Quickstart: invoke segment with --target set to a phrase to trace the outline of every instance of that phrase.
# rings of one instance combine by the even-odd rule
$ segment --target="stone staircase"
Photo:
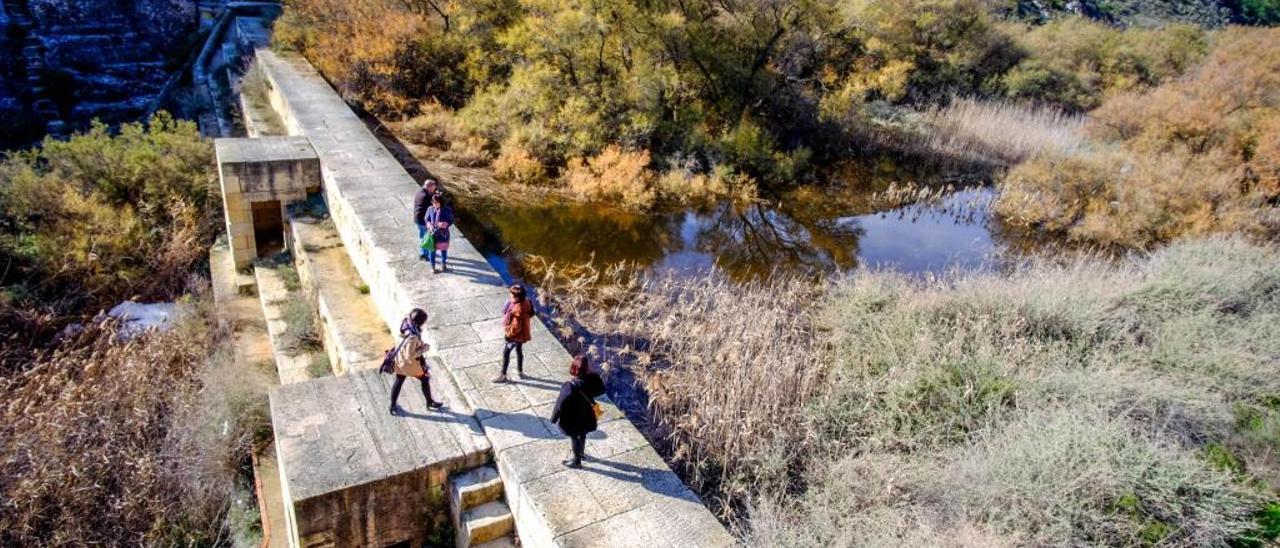
[[[453,476],[449,482],[449,490],[451,519],[455,528],[457,548],[469,548],[473,547],[494,548],[513,546],[514,517],[504,498],[504,485],[497,469],[491,466],[484,466]]]

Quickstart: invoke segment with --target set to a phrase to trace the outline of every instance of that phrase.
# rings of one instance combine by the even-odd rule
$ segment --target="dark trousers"
[[[519,372],[523,373],[523,343],[514,341],[508,339],[504,345],[502,363],[502,375],[507,375],[512,350],[514,349],[517,357],[517,368]]]
[[[392,387],[391,398],[391,406],[395,407],[401,390],[407,376],[397,374]],[[429,377],[424,376],[418,379],[421,383],[421,388],[427,403],[429,404],[435,401],[432,397],[430,390]]]
[[[580,462],[584,455],[587,434],[583,434],[570,436],[574,460]]]

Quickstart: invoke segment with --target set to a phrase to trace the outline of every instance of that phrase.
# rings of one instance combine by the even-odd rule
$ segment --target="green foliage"
[[[1260,548],[1274,545],[1275,541],[1280,538],[1280,502],[1271,502],[1255,514],[1256,526],[1253,530],[1230,542],[1231,548]]]
[[[1230,472],[1237,475],[1241,475],[1245,473],[1245,465],[1244,461],[1229,449],[1218,443],[1211,443],[1204,448],[1204,458],[1214,467],[1220,470]]]
[[[1201,59],[1208,52],[1208,36],[1206,30],[1188,25],[1174,25],[1158,29],[1121,29],[1079,17],[1067,17],[1021,31],[1017,42],[1029,55],[1001,77],[1000,84],[1006,96],[1014,99],[1041,102],[1072,110],[1087,110],[1097,106],[1108,97],[1123,92],[1156,85],[1180,75]]]
[[[839,127],[843,120],[860,117],[864,101],[884,100],[920,104],[992,89],[1000,74],[1023,56],[991,17],[987,0],[913,0],[906,7],[887,0],[845,3],[838,0],[645,2],[632,1],[508,0],[476,3],[369,0],[338,5],[318,0],[293,2],[278,25],[277,42],[304,53],[349,96],[378,114],[414,114],[424,103],[460,107],[452,120],[434,113],[411,127],[441,149],[448,139],[452,149],[503,151],[503,169],[515,175],[536,172],[526,167],[525,155],[543,165],[544,176],[554,178],[572,159],[597,157],[609,146],[650,152],[657,168],[669,167],[674,158],[695,160],[680,166],[706,176],[722,166],[766,184],[788,184],[806,177],[812,161],[844,150],[850,141],[852,127]],[[459,146],[477,135],[486,142]],[[443,77],[427,70],[456,72]]]
[[[1241,0],[1240,4],[1241,18],[1246,22],[1259,25],[1273,25],[1280,24],[1280,0]]]
[[[218,230],[218,201],[214,192],[212,146],[200,137],[194,123],[179,121],[161,112],[148,123],[125,124],[113,135],[104,124],[96,123],[86,132],[62,141],[47,137],[40,148],[12,154],[0,163],[0,258],[16,266],[0,284],[25,283],[31,296],[73,306],[100,306],[132,296],[163,299],[182,289],[193,266],[205,259],[206,247]]]
[[[310,378],[319,378],[333,375],[332,366],[327,353],[318,351],[311,353],[309,361],[307,365],[307,371]]]

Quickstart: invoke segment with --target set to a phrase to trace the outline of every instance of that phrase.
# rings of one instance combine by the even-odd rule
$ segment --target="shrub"
[[[1031,54],[1002,76],[1001,83],[1006,96],[1013,99],[1040,102],[1075,111],[1087,110],[1120,93],[1156,86],[1182,74],[1202,59],[1208,50],[1208,34],[1201,28],[1183,24],[1170,25],[1157,29],[1119,28],[1080,17],[1066,17],[1018,32],[1018,43]]]
[[[646,208],[657,198],[653,186],[654,175],[649,168],[650,158],[648,151],[632,152],[611,146],[588,160],[572,159],[562,177],[568,189],[583,199],[613,201],[624,207]]]
[[[1246,22],[1258,25],[1274,25],[1280,22],[1280,1],[1274,0],[1243,0],[1239,3],[1241,18]]]
[[[883,99],[921,104],[945,99],[951,96],[976,94],[989,86],[988,80],[997,77],[1019,60],[1020,52],[1012,46],[1012,38],[997,25],[991,15],[991,4],[982,0],[914,0],[900,1],[873,0],[847,4],[845,16],[860,42],[861,48],[840,94],[871,99]]]
[[[1216,38],[1214,51],[1184,78],[1144,92],[1130,92],[1114,97],[1093,113],[1087,131],[1102,143],[1087,154],[1070,157],[1048,154],[1033,158],[1008,172],[995,210],[1010,224],[1064,233],[1076,240],[1113,246],[1146,248],[1181,236],[1238,231],[1264,237],[1280,232],[1280,210],[1276,209],[1275,128],[1280,126],[1280,98],[1274,91],[1280,88],[1280,42],[1275,29],[1229,29]]]
[[[543,164],[534,158],[521,146],[510,140],[503,144],[499,155],[493,163],[494,174],[497,179],[504,182],[529,185],[542,183],[548,180],[548,174]]]
[[[431,102],[419,108],[419,113],[400,125],[398,133],[414,143],[442,149],[447,149],[451,143],[460,137],[460,131],[451,112],[437,102]]]
[[[308,299],[297,296],[279,304],[282,308],[282,319],[286,325],[285,332],[280,336],[284,351],[291,354],[311,353],[321,349],[323,340],[319,325],[319,318],[315,311],[314,306]]]
[[[662,199],[684,204],[710,204],[725,198],[730,198],[743,203],[755,201],[756,183],[749,177],[734,173],[728,166],[719,165],[707,173],[696,173],[686,166],[668,170],[655,180],[655,190]]]
[[[31,299],[46,299],[63,313],[86,307],[98,310],[135,295],[143,300],[168,299],[184,288],[193,267],[206,258],[207,246],[221,226],[212,165],[212,146],[200,137],[194,123],[175,120],[162,112],[147,123],[124,124],[114,136],[101,123],[62,142],[48,137],[40,148],[10,155],[0,165],[0,257],[13,266],[4,282],[33,281]]]
[[[489,165],[492,160],[487,148],[487,141],[481,137],[475,136],[470,136],[460,140],[452,142],[446,152],[441,155],[442,159],[464,167],[480,167]]]
[[[331,80],[342,94],[372,112],[386,116],[411,116],[424,101],[433,100],[452,107],[459,107],[469,93],[470,84],[465,73],[466,47],[454,36],[444,32],[424,14],[409,10],[404,3],[387,0],[363,0],[359,2],[341,2],[329,0],[292,1],[274,27],[273,44],[278,48],[296,51],[304,55]]]

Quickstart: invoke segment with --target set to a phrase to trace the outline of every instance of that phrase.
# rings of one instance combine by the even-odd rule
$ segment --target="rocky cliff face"
[[[1239,2],[1230,0],[1018,0],[1016,4],[1019,15],[1041,21],[1064,14],[1074,14],[1119,25],[1151,27],[1175,23],[1188,23],[1214,27],[1240,21]]]
[[[130,120],[142,114],[174,71],[178,70],[195,42],[200,18],[196,0],[4,0],[0,24],[5,30],[0,38],[0,146],[18,144],[48,132],[59,133],[85,126],[91,119],[99,118],[109,123]]]

